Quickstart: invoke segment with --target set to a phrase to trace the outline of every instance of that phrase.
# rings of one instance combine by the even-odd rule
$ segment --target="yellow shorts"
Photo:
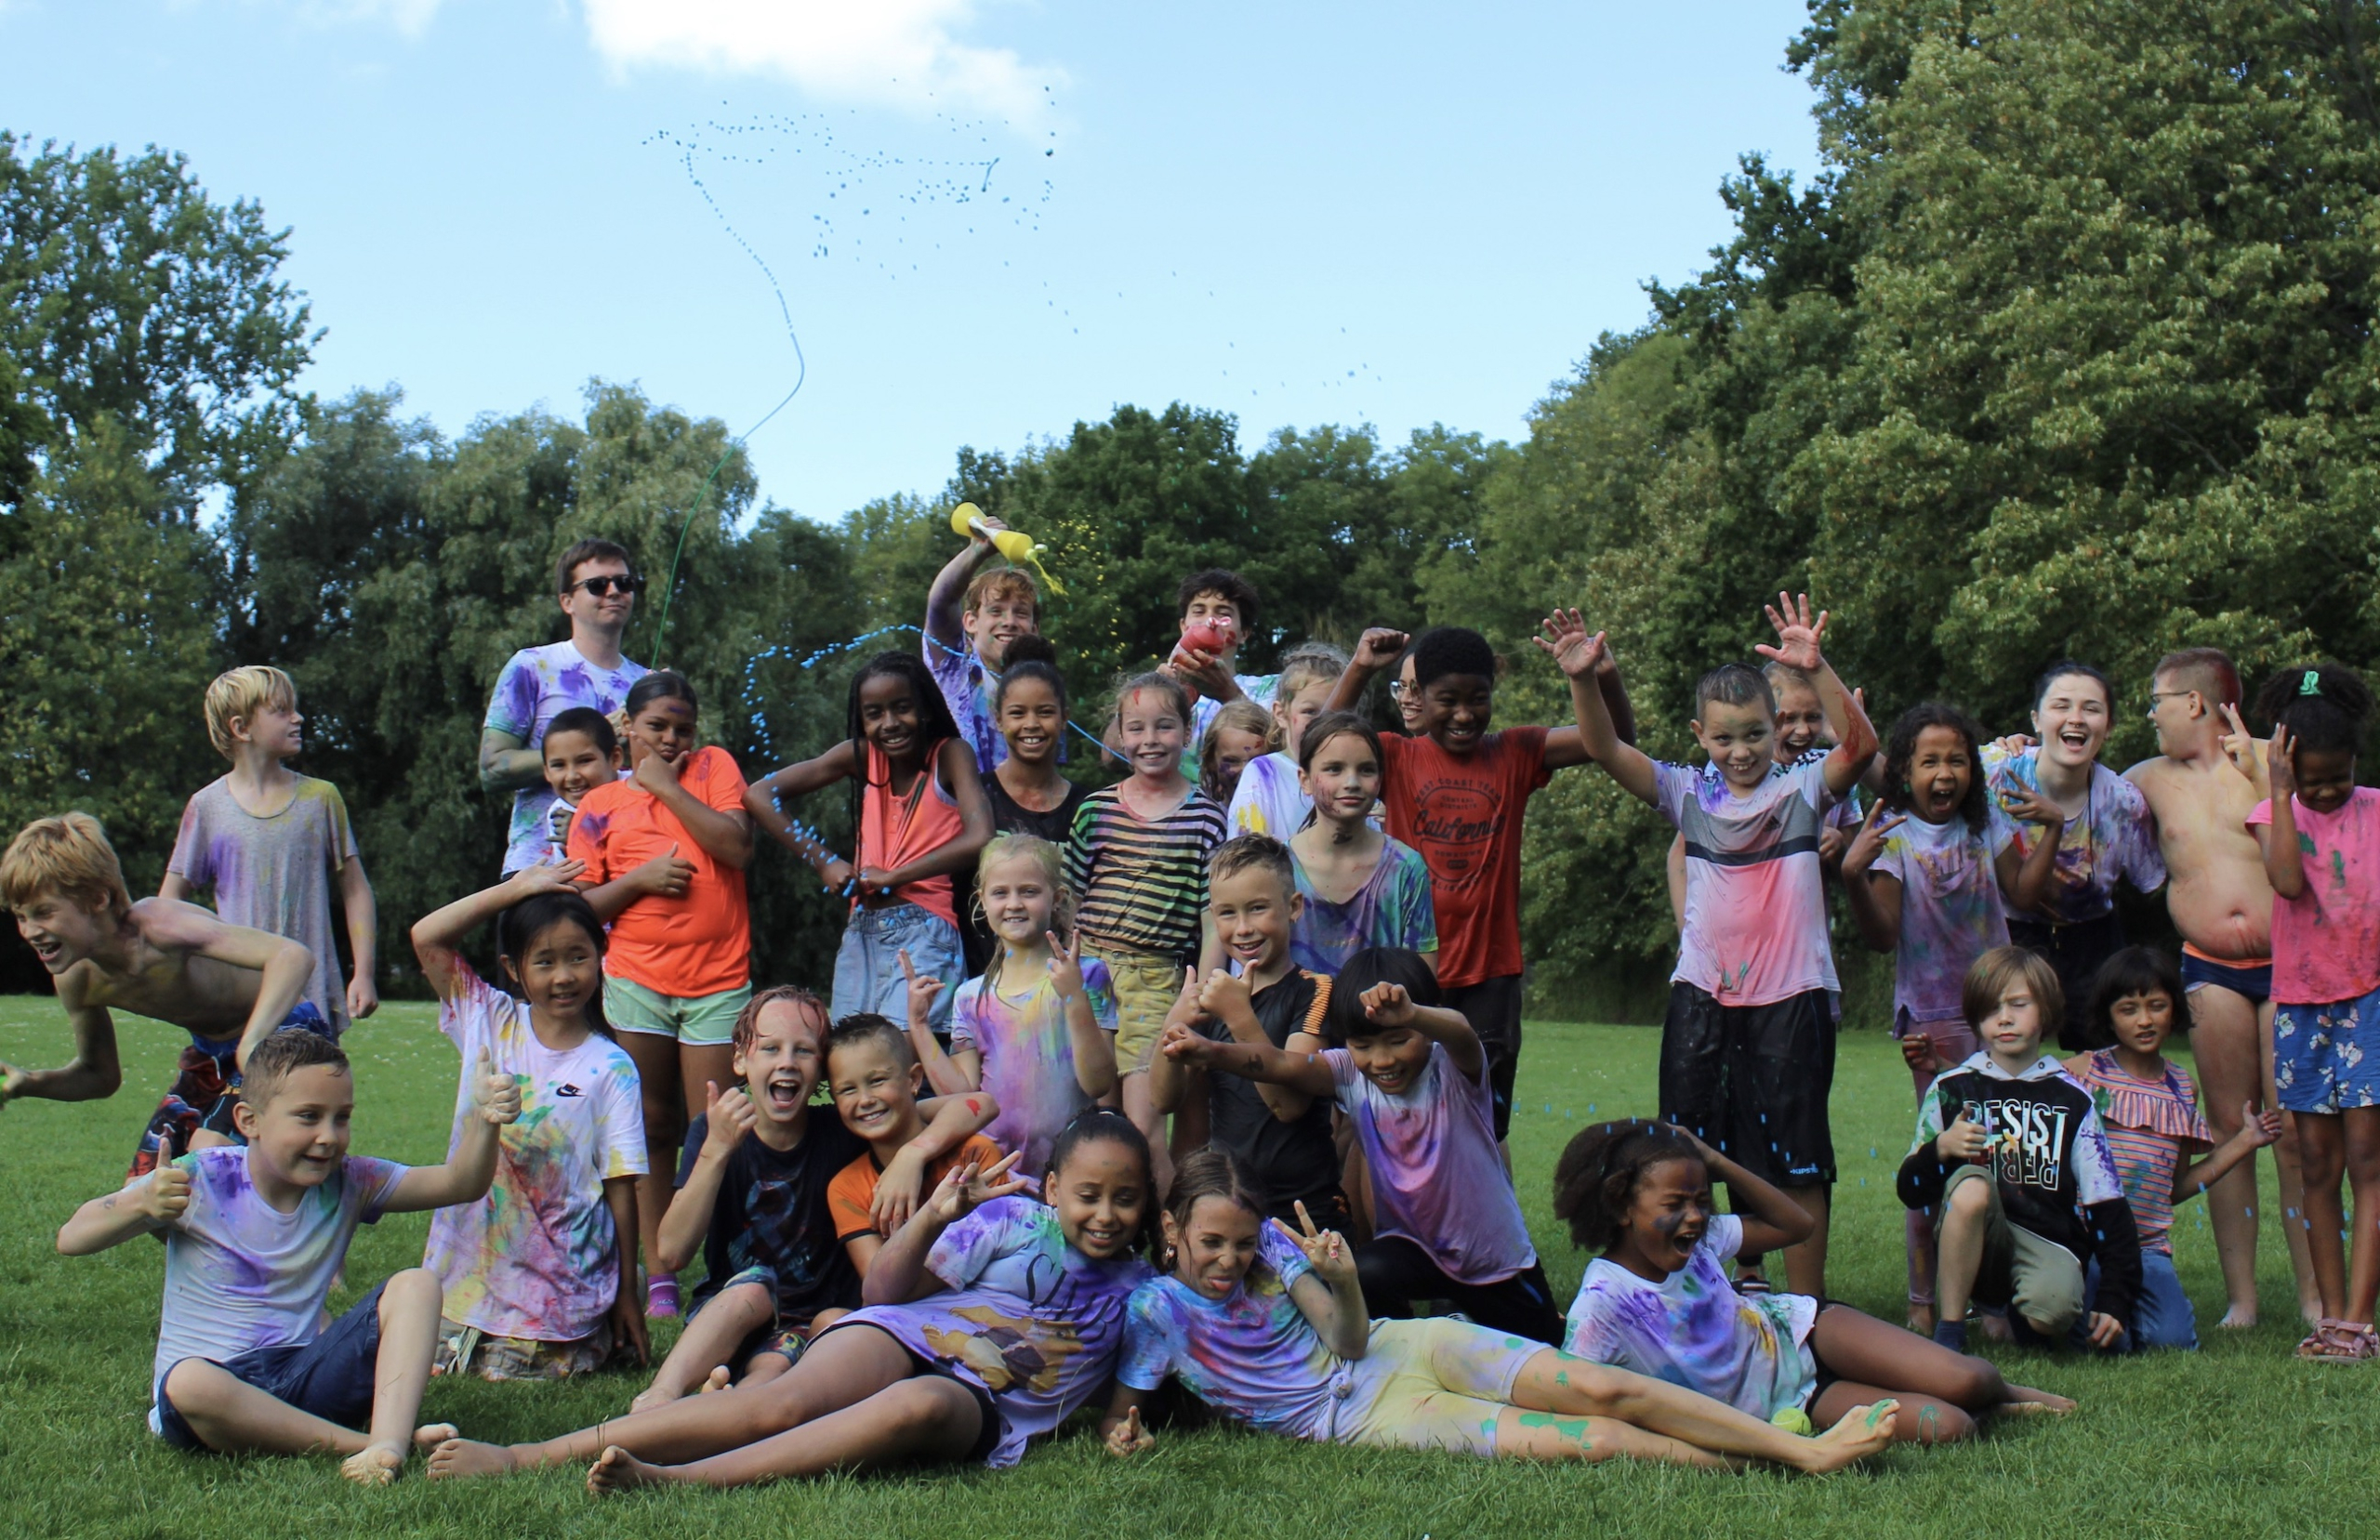
[[[1526,1363],[1539,1353],[1553,1350],[1544,1343],[1444,1317],[1373,1322],[1367,1355],[1351,1366],[1355,1387],[1334,1420],[1333,1441],[1494,1457],[1499,1419],[1511,1406],[1510,1397]]]
[[[1106,943],[1085,942],[1083,952],[1105,963],[1111,974],[1118,1018],[1113,1046],[1119,1075],[1147,1069],[1161,1030],[1183,987],[1185,967],[1170,957]]]

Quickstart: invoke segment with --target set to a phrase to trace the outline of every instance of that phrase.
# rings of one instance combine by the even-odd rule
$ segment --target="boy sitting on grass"
[[[304,995],[314,972],[314,956],[299,942],[225,921],[198,905],[165,898],[130,900],[118,860],[97,819],[73,811],[26,824],[0,857],[0,903],[15,914],[18,928],[51,976],[75,1037],[75,1059],[58,1070],[28,1071],[0,1063],[0,1103],[23,1096],[72,1101],[110,1098],[120,1087],[122,1073],[110,1008],[122,1008],[177,1025],[191,1033],[173,1083],[144,1130],[128,1175],[135,1179],[154,1168],[167,1135],[178,1149],[201,1149],[233,1142],[235,1088],[245,1059],[279,1026],[301,1027],[328,1037],[328,1023]]]
[[[919,1194],[932,1192],[951,1167],[972,1162],[980,1170],[990,1169],[1005,1153],[981,1131],[998,1117],[998,1103],[987,1090],[919,1101],[925,1075],[907,1034],[883,1015],[857,1012],[836,1022],[827,1038],[826,1062],[828,1089],[843,1125],[867,1145],[828,1185],[827,1201],[837,1234],[863,1282],[877,1252],[914,1208]],[[959,1141],[943,1148],[953,1135]]]
[[[347,1153],[355,1091],[345,1054],[324,1035],[289,1029],[270,1035],[251,1055],[233,1113],[246,1148],[215,1148],[168,1159],[141,1181],[86,1203],[58,1233],[58,1250],[68,1256],[98,1253],[140,1234],[164,1232],[166,1248],[161,1327],[153,1371],[151,1430],[179,1449],[300,1455],[325,1449],[347,1455],[342,1473],[365,1485],[392,1481],[416,1444],[426,1448],[454,1434],[448,1426],[415,1427],[429,1374],[443,1297],[436,1276],[418,1267],[392,1275],[336,1321],[323,1325],[324,1308],[356,1227],[383,1216],[476,1202],[491,1188],[501,1126],[519,1116],[520,1095],[511,1076],[495,1073],[484,1051],[468,1073],[478,1113],[448,1164],[420,1168]]]

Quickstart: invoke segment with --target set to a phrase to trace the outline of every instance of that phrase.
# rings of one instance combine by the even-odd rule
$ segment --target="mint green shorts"
[[[752,994],[750,984],[698,997],[670,997],[622,978],[607,975],[604,980],[603,1009],[615,1031],[672,1038],[689,1046],[728,1046],[732,1041],[734,1022]]]

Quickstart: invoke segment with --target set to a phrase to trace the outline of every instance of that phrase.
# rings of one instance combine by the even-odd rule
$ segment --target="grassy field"
[[[2267,1327],[2212,1338],[2205,1352],[2102,1364],[2009,1354],[2013,1376],[2080,1398],[2076,1416],[2007,1426],[1962,1449],[1896,1452],[1866,1469],[1823,1480],[1696,1474],[1646,1468],[1525,1468],[1421,1455],[1318,1448],[1223,1430],[1176,1438],[1128,1468],[1106,1459],[1078,1427],[1002,1476],[972,1471],[719,1493],[641,1494],[597,1510],[572,1471],[462,1487],[409,1479],[377,1494],[348,1487],[329,1461],[192,1458],[165,1448],[145,1432],[146,1381],[156,1325],[163,1250],[146,1241],[90,1258],[59,1258],[53,1233],[76,1203],[112,1184],[168,1070],[177,1044],[163,1028],[126,1021],[126,1088],[105,1104],[17,1103],[0,1113],[0,1494],[19,1534],[140,1536],[516,1535],[571,1526],[607,1535],[689,1536],[787,1531],[840,1535],[1204,1535],[1271,1530],[1290,1535],[1625,1535],[2371,1534],[2380,1477],[2380,1370],[2304,1367],[2292,1361],[2287,1261],[2270,1225],[2262,1263]],[[1881,1033],[1845,1036],[1833,1109],[1844,1177],[1837,1202],[1831,1292],[1876,1313],[1898,1319],[1901,1229],[1889,1184],[1912,1118],[1907,1075]],[[1531,1026],[1514,1141],[1523,1194],[1558,1292],[1567,1300],[1582,1266],[1547,1214],[1548,1177],[1562,1142],[1584,1120],[1649,1110],[1657,1035],[1647,1029],[1540,1024]],[[443,1152],[456,1060],[421,1006],[395,1005],[349,1035],[359,1078],[358,1152],[423,1162]],[[561,1388],[433,1382],[424,1415],[500,1441],[568,1430],[621,1411],[638,1382],[609,1375]],[[64,1025],[48,1000],[0,999],[0,1059],[40,1064],[60,1056]],[[427,1217],[403,1216],[360,1233],[347,1276],[363,1287],[420,1257]],[[2178,1226],[2179,1263],[2204,1323],[2220,1311],[2220,1290],[2200,1204]]]

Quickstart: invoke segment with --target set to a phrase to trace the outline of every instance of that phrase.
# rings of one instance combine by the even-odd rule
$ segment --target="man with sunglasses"
[[[621,641],[645,581],[633,572],[628,550],[609,540],[581,539],[564,550],[555,569],[560,608],[571,618],[572,635],[564,641],[521,650],[509,659],[498,679],[483,726],[479,759],[480,784],[491,794],[513,792],[514,803],[502,872],[507,875],[541,862],[551,846],[554,832],[549,825],[557,796],[546,783],[541,744],[549,724],[562,711],[585,705],[609,716],[621,707],[632,684],[649,670],[621,654]]]

